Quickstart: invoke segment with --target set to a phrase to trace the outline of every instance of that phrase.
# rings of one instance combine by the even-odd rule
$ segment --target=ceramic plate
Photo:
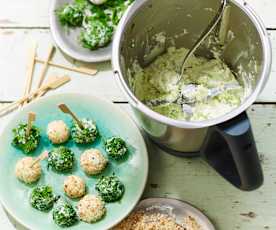
[[[177,224],[182,224],[184,220],[185,217],[192,217],[201,228],[203,230],[215,230],[215,227],[213,225],[205,215],[200,211],[189,204],[183,201],[174,199],[164,198],[149,198],[140,202],[135,209],[136,210],[143,210],[149,212],[153,212],[162,213],[170,216],[176,219]]]
[[[117,106],[96,97],[76,94],[63,94],[43,98],[27,106],[15,115],[10,121],[4,130],[0,138],[0,166],[1,170],[0,179],[0,197],[4,206],[11,215],[19,222],[30,229],[43,230],[62,229],[53,223],[51,212],[45,213],[38,211],[30,206],[28,199],[31,189],[36,185],[28,186],[18,181],[14,175],[14,170],[16,162],[20,159],[25,156],[22,152],[11,145],[12,137],[12,129],[20,122],[26,122],[27,112],[32,111],[38,115],[35,123],[41,130],[42,136],[40,146],[31,156],[37,156],[44,150],[49,150],[54,147],[48,140],[46,134],[46,128],[48,123],[53,120],[62,119],[69,125],[71,124],[71,119],[57,108],[57,104],[61,103],[65,103],[80,117],[92,118],[96,123],[101,136],[94,144],[86,146],[77,146],[71,140],[65,145],[71,148],[75,153],[76,163],[72,174],[77,175],[85,179],[89,193],[94,194],[96,193],[94,186],[98,177],[89,177],[79,168],[79,156],[86,148],[99,148],[105,155],[102,139],[117,135],[126,140],[128,146],[129,152],[127,159],[119,163],[111,160],[109,165],[101,175],[110,175],[114,172],[121,180],[125,185],[126,190],[122,199],[118,202],[106,204],[107,210],[106,216],[99,222],[92,224],[80,222],[69,229],[80,230],[90,228],[96,230],[102,230],[107,229],[118,223],[131,212],[139,200],[143,192],[146,182],[148,171],[148,156],[144,140],[139,130],[133,121],[129,118],[127,114],[121,111]],[[53,172],[51,169],[47,170],[47,161],[42,161],[43,175],[38,182],[39,185],[48,184],[52,186],[56,195],[61,195],[65,198],[62,187],[64,179],[66,175]],[[78,201],[73,201],[67,198],[75,207]]]
[[[71,0],[52,0],[50,4],[49,14],[50,22],[50,27],[53,38],[58,47],[66,54],[74,59],[86,62],[97,62],[106,61],[111,59],[111,54],[112,46],[111,42],[107,47],[92,51],[88,49],[84,48],[79,44],[78,39],[80,29],[72,29],[67,30],[60,24],[55,12],[56,10],[65,4],[73,1]]]

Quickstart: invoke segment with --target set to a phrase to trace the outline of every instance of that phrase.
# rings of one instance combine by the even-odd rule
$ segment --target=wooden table
[[[196,206],[209,216],[219,230],[232,230],[236,229],[247,230],[276,229],[276,141],[275,137],[276,125],[276,79],[276,60],[274,60],[270,79],[264,91],[260,96],[258,100],[248,111],[253,127],[260,155],[265,176],[264,186],[253,192],[242,192],[234,188],[221,178],[200,159],[180,159],[167,154],[158,149],[149,142],[150,170],[148,184],[143,197],[170,197],[185,200]],[[49,0],[30,0],[26,1],[18,0],[9,0],[2,3],[0,9],[0,100],[1,104],[10,102],[22,95],[25,78],[27,50],[31,39],[39,41],[38,56],[44,58],[48,45],[52,40],[49,32],[47,12]],[[110,62],[95,65],[101,72],[93,77],[67,72],[74,79],[70,84],[57,91],[60,92],[79,92],[92,93],[115,102],[117,106],[131,113],[130,108],[124,96],[117,86],[112,75]],[[276,53],[276,0],[247,0],[263,19],[271,38],[274,54]],[[25,229],[20,224],[16,222],[0,208],[0,230]],[[67,65],[76,64],[82,64],[64,57],[61,53],[57,52],[53,61]],[[47,74],[65,74],[62,70],[51,68]],[[0,118],[0,127],[5,125],[8,118]],[[41,66],[37,66],[35,74],[37,80]],[[5,186],[2,181],[0,186]]]

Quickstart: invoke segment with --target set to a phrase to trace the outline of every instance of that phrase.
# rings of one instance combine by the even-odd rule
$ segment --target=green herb
[[[69,227],[76,223],[78,220],[76,212],[70,203],[60,198],[55,205],[52,213],[53,219],[56,224],[61,227]]]
[[[61,8],[57,10],[57,15],[61,24],[64,26],[73,27],[78,27],[82,25],[83,17],[83,6],[79,4],[66,4]]]
[[[113,35],[113,27],[109,26],[104,22],[97,20],[99,21],[93,21],[95,20],[91,19],[87,21],[86,28],[82,30],[79,38],[81,43],[84,48],[87,48],[91,50],[95,50],[99,48],[99,47],[103,47],[107,45],[111,40]]]
[[[86,119],[82,119],[81,121],[84,127],[83,130],[75,121],[71,129],[71,134],[72,138],[76,143],[81,144],[89,144],[94,142],[98,134],[97,128],[95,124],[92,120]]]
[[[111,42],[113,33],[125,11],[128,7],[134,0],[110,0],[101,5],[95,5],[87,0],[76,0],[70,4],[66,4],[57,10],[56,13],[60,22],[63,26],[75,28],[76,27],[81,27],[82,29],[79,38],[79,40],[82,46],[91,50],[94,50],[107,45]]]
[[[125,189],[124,185],[123,184],[118,178],[117,176],[113,175],[111,176],[103,176],[97,181],[96,185],[96,189],[99,193],[104,201],[107,202],[113,202],[119,200],[123,196]]]
[[[55,148],[49,152],[48,161],[48,167],[52,167],[55,170],[59,172],[65,172],[70,170],[73,168],[74,160],[74,153],[68,148],[63,146],[59,146],[61,147]]]
[[[128,150],[125,142],[122,138],[118,137],[113,137],[108,139],[107,139],[105,143],[105,149],[109,156],[114,159],[117,160],[118,160],[124,157]]]
[[[29,136],[26,135],[27,129],[27,124],[19,124],[18,127],[12,130],[14,137],[12,143],[15,146],[23,150],[23,152],[27,154],[33,151],[38,147],[40,139],[40,132],[38,128],[33,125],[31,128]]]
[[[51,209],[52,208],[56,198],[55,198],[51,187],[49,186],[38,186],[32,190],[30,198],[30,202],[31,206],[40,211],[47,211]]]

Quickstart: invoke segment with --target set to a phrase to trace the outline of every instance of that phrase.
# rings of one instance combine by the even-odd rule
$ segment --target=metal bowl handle
[[[209,128],[206,140],[205,141],[201,150],[201,154],[211,167],[213,167],[219,174],[236,187],[242,190],[251,191],[260,187],[263,182],[263,174],[257,150],[252,131],[250,122],[245,111],[242,114],[224,123]]]

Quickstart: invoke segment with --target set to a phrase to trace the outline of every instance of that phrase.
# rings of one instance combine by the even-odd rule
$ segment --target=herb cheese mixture
[[[181,80],[178,83],[178,76],[177,71],[180,67],[183,59],[188,50],[184,48],[177,49],[172,46],[164,55],[160,56],[151,64],[147,67],[143,69],[135,61],[133,68],[134,75],[130,79],[130,84],[136,96],[143,102],[153,110],[161,114],[174,119],[181,120],[199,121],[211,119],[218,117],[227,113],[239,106],[245,97],[244,87],[239,83],[227,65],[221,59],[214,59],[210,60],[205,58],[192,56],[186,64],[186,70]]]

